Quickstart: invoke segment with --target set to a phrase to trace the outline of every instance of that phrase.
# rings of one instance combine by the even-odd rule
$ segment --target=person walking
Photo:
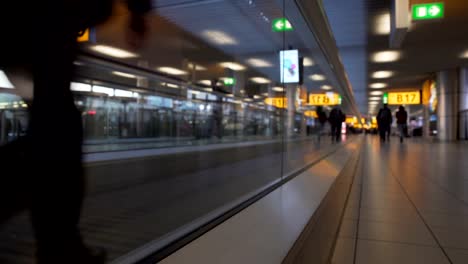
[[[377,116],[378,128],[380,136],[380,138],[382,142],[389,141],[390,139],[391,125],[393,120],[392,117],[391,110],[389,109],[387,104],[384,104],[382,108],[379,111]]]
[[[22,68],[31,74],[34,85],[33,100],[31,108],[29,128],[26,136],[0,148],[0,157],[6,169],[2,170],[2,182],[0,194],[0,225],[16,213],[25,209],[29,209],[36,242],[36,256],[38,264],[100,264],[105,262],[106,255],[104,250],[94,250],[85,245],[78,226],[85,192],[85,181],[82,163],[82,144],[83,136],[81,114],[75,105],[70,86],[74,73],[74,63],[77,53],[77,35],[84,30],[105,22],[112,14],[113,0],[47,0],[41,1],[26,0],[0,1],[0,30],[4,36],[8,36],[8,40],[0,42],[0,68]],[[130,12],[127,35],[129,44],[134,48],[142,43],[146,30],[145,14],[151,9],[152,3],[148,0],[127,0],[127,6]],[[19,167],[22,171],[21,176],[16,174]]]
[[[328,118],[325,112],[321,106],[318,106],[316,112],[317,112],[318,120],[318,142],[320,142],[321,136],[324,131],[325,126],[328,119]]]
[[[403,140],[406,135],[407,127],[408,116],[407,112],[403,106],[399,106],[399,109],[397,113],[396,114],[397,123],[400,139],[400,143],[403,143]]]
[[[329,121],[331,126],[331,130],[332,142],[337,141],[335,142],[340,142],[341,134],[341,128],[342,124],[345,120],[345,116],[339,107],[335,106],[330,113],[329,117]]]

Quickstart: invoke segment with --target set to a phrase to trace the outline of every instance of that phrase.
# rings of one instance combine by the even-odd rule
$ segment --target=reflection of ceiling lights
[[[247,60],[247,63],[253,66],[254,67],[262,68],[263,67],[272,67],[273,65],[269,62],[265,60],[256,58],[252,58]]]
[[[375,62],[380,63],[397,61],[400,58],[401,54],[399,51],[380,51],[382,52],[377,52],[373,54],[373,56],[372,60]]]
[[[278,92],[283,92],[284,90],[284,88],[282,87],[276,86],[278,87],[273,87],[272,90]],[[268,96],[268,93],[263,94],[266,96]]]
[[[168,87],[177,89],[178,87],[179,89],[179,85],[174,84],[170,83],[168,83],[164,84]]]
[[[170,67],[158,67],[157,70],[164,73],[172,75],[184,75],[188,73],[186,72],[176,68]]]
[[[225,68],[228,68],[234,71],[241,71],[246,69],[243,65],[233,62],[224,62],[220,63],[220,65]]]
[[[208,86],[211,86],[211,81],[209,80],[200,80],[198,83]]]
[[[384,78],[388,78],[394,75],[395,74],[391,71],[377,71],[372,74],[372,78],[380,79]]]
[[[0,70],[0,88],[14,89],[15,88],[13,84],[10,81],[4,71]]]
[[[195,69],[197,71],[202,71],[206,70],[206,68],[200,65],[192,63],[188,63],[188,68],[192,70],[193,69]]]
[[[250,98],[245,98],[244,101],[248,102],[252,102],[254,100]]]
[[[94,85],[93,87],[92,85],[92,91],[95,93],[99,93],[106,94],[110,96],[114,96],[114,89],[106,87]]]
[[[262,93],[263,96],[268,96],[270,94],[266,93]]]
[[[254,99],[258,99],[262,98],[262,97],[258,95],[254,95]]]
[[[115,96],[120,97],[129,97],[129,98],[133,97],[133,93],[130,91],[125,90],[115,89]]]
[[[268,79],[261,77],[253,77],[249,79],[252,80],[250,81],[260,84],[264,84],[272,82]]]
[[[467,50],[461,54],[460,57],[464,59],[468,59],[468,50]]]
[[[128,78],[135,78],[138,77],[132,74],[124,73],[125,72],[112,71],[112,74],[123,77]]]
[[[211,88],[205,88],[202,90],[208,91],[206,92],[211,92],[214,90]]]
[[[369,85],[370,88],[379,89],[387,87],[387,84],[383,83],[373,83]]]
[[[138,54],[134,53],[121,49],[105,45],[96,45],[91,47],[92,50],[99,53],[107,55],[113,57],[125,59],[126,58],[133,58],[138,57]]]
[[[91,89],[91,85],[82,83],[72,82],[71,83],[70,88],[72,91],[83,92],[91,92],[92,88]]]
[[[377,101],[381,99],[381,97],[369,97],[369,100],[372,101]]]
[[[374,33],[378,35],[387,35],[389,34],[391,29],[390,24],[390,15],[387,11],[387,13],[383,14],[380,15],[375,18],[374,25]]]
[[[381,91],[373,91],[368,94],[375,96],[381,95],[384,93]]]
[[[321,86],[321,89],[326,90],[331,90],[332,88],[332,87],[328,85],[325,85]]]
[[[206,30],[202,32],[202,35],[209,39],[212,42],[219,45],[234,45],[238,44],[237,40],[230,36],[226,33],[218,30]]]
[[[321,81],[325,80],[325,76],[320,74],[314,74],[309,77],[309,78],[315,81]]]
[[[312,59],[308,57],[304,57],[303,62],[303,66],[307,67],[315,65],[314,64],[314,63]]]

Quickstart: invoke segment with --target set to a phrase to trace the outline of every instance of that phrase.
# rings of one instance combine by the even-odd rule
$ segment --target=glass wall
[[[329,139],[323,138],[321,144],[317,143],[318,123],[308,100],[309,92],[323,93],[334,89],[321,69],[329,66],[324,60],[314,36],[296,1],[270,0],[181,1],[175,0],[157,0],[148,21],[150,32],[142,48],[132,49],[126,42],[125,27],[128,14],[124,6],[117,6],[110,21],[90,31],[90,39],[80,43],[80,55],[76,62],[76,75],[71,87],[75,95],[75,102],[82,115],[86,174],[88,181],[88,189],[80,224],[86,241],[89,245],[107,248],[111,261],[137,254],[144,247],[161,248],[197,228],[278,182],[285,177],[308,164],[329,148]],[[3,143],[24,134],[27,121],[22,98],[0,98],[1,139]],[[21,254],[34,258],[34,243],[21,246],[24,240],[32,241],[31,232],[27,232],[27,218],[23,215],[12,221],[11,226],[0,233],[1,239],[7,241],[0,246],[0,261],[3,252],[20,247]],[[54,133],[61,133],[59,119],[56,127],[50,130]]]

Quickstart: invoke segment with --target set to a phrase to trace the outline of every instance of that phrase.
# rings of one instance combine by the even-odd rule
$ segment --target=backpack
[[[380,121],[386,124],[391,123],[392,118],[391,115],[391,111],[389,109],[383,108],[381,112],[379,117]]]

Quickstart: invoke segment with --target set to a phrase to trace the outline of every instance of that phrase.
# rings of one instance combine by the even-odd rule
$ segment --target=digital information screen
[[[280,70],[281,78],[281,83],[299,83],[300,78],[299,63],[299,54],[298,50],[282,50],[284,51],[280,51],[280,66],[281,72]]]

